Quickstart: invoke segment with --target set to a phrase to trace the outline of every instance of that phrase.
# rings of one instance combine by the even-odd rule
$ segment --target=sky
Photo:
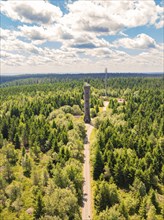
[[[110,72],[164,72],[164,1],[162,0],[71,0],[12,0],[4,1],[0,0],[1,15],[0,30],[1,41],[0,48],[1,55],[0,66],[1,74],[5,75],[10,74],[43,73],[91,73],[104,72],[105,68]]]

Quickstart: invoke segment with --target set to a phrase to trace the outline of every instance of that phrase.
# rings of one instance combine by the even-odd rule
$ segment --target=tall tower
[[[89,101],[90,95],[90,85],[87,83],[85,83],[84,88],[84,110],[85,114],[84,119],[85,123],[90,123],[91,119],[90,118],[90,105]]]
[[[105,68],[105,96],[107,96],[107,68]]]

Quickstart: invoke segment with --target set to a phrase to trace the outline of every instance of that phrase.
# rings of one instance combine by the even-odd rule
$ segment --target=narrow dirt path
[[[94,127],[91,125],[86,123],[87,135],[84,146],[84,160],[83,175],[84,179],[83,192],[83,201],[82,216],[82,220],[90,220],[92,219],[91,204],[91,183],[90,178],[91,180],[90,167],[90,144],[89,142],[90,136]]]
[[[84,179],[83,192],[83,199],[82,216],[82,220],[91,220],[92,218],[91,200],[91,181],[90,164],[90,138],[92,131],[94,127],[90,124],[84,124],[86,125],[87,135],[84,146],[84,158],[83,175]],[[104,100],[104,104],[103,111],[106,111],[107,105],[108,107],[109,102],[105,101]]]

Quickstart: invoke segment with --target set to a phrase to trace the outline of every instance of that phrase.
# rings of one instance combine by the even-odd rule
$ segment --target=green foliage
[[[78,215],[80,220],[80,214],[78,210],[77,198],[75,196],[69,189],[64,189],[56,188],[50,195],[48,191],[48,194],[44,197],[45,207],[45,213],[50,216],[58,216],[62,219],[75,219],[75,216]]]
[[[17,81],[0,88],[1,97],[0,102],[0,170],[1,174],[0,181],[0,216],[1,220],[14,219],[31,220],[35,219],[60,220],[81,219],[80,210],[82,203],[82,191],[83,179],[82,174],[83,152],[83,143],[86,133],[83,117],[83,87],[84,79],[69,79],[60,77],[52,79],[32,79]],[[163,194],[164,172],[163,164],[164,160],[163,142],[163,108],[162,101],[163,95],[161,78],[115,78],[108,78],[107,87],[110,103],[106,113],[99,112],[99,107],[103,107],[104,82],[102,78],[90,78],[91,90],[91,105],[93,117],[95,117],[97,132],[96,142],[94,148],[93,172],[95,189],[94,194],[94,201],[97,214],[95,218],[103,220],[114,219],[162,219],[163,209],[161,205],[164,201]],[[122,105],[117,102],[119,97],[126,99]]]
[[[30,177],[31,173],[32,165],[31,166],[31,161],[27,154],[24,154],[26,155],[22,158],[22,162],[23,172],[25,176]]]
[[[103,171],[103,161],[100,149],[99,148],[98,146],[96,149],[94,162],[93,171],[93,176],[94,180],[95,180],[99,179],[100,175]]]
[[[21,144],[20,141],[19,136],[16,132],[14,139],[15,149],[20,149]]]
[[[14,182],[14,180],[6,189],[6,193],[8,198],[10,198],[11,202],[15,201],[16,200],[19,195],[20,197],[21,191],[20,184],[18,182]]]
[[[44,205],[41,194],[40,193],[37,195],[36,202],[36,206],[34,214],[35,219],[39,219],[44,213]]]
[[[3,168],[3,172],[2,175],[5,181],[9,182],[8,183],[12,182],[12,181],[14,178],[14,173],[9,163],[8,162],[6,163],[5,164]]]
[[[15,150],[13,145],[11,144],[7,144],[9,145],[5,145],[2,149],[4,155],[7,161],[8,163],[9,161],[9,163],[14,165],[17,161],[18,160],[17,155],[17,154],[16,150]]]
[[[107,182],[103,181],[102,182],[97,184],[96,187],[95,191],[94,200],[95,206],[98,213],[104,210],[108,207],[109,208],[113,206],[115,204],[119,202],[118,194],[117,192],[117,188],[115,184],[108,184]]]
[[[96,219],[99,220],[126,220],[126,218],[122,215],[118,209],[118,205],[115,205],[109,209],[108,208],[102,212],[100,214],[98,218]]]
[[[2,219],[49,219],[80,219],[80,207],[82,203],[82,190],[83,180],[82,173],[83,151],[83,140],[86,134],[84,123],[80,117],[83,113],[82,109],[81,100],[83,91],[82,89],[83,81],[66,81],[46,84],[36,85],[15,86],[11,87],[3,88],[0,104],[0,170],[2,173],[2,178],[0,178],[0,209],[2,212]],[[53,192],[51,190],[52,186]],[[52,194],[52,199],[50,200]]]
[[[162,203],[164,202],[163,187],[163,169],[164,157],[163,138],[163,108],[162,101],[163,97],[162,80],[152,79],[126,79],[116,79],[112,86],[110,81],[110,89],[109,93],[110,97],[109,104],[107,112],[100,115],[96,118],[95,123],[98,130],[96,140],[93,145],[93,175],[94,183],[96,186],[94,190],[95,196],[94,206],[97,212],[97,219],[162,219]],[[112,209],[114,206],[110,204],[110,200],[102,196],[103,194],[108,197],[107,188],[108,183],[113,183],[114,182],[118,188],[119,194],[118,208]],[[125,99],[125,103],[118,103],[117,99],[121,98],[120,97]],[[114,210],[114,217],[111,211],[109,210]]]

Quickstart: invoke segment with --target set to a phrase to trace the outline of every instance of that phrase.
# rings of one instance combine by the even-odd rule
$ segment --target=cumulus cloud
[[[0,39],[3,40],[13,40],[14,41],[17,37],[22,35],[20,32],[13,30],[0,28]]]
[[[12,19],[21,21],[22,22],[31,23],[46,24],[50,24],[59,21],[59,20],[62,15],[60,8],[53,5],[48,2],[42,1],[17,1],[11,0],[9,1],[1,2],[1,12]]]
[[[115,17],[110,16],[110,12],[107,8],[102,5],[97,5],[99,4],[89,1],[77,1],[71,4],[68,4],[68,7],[69,13],[64,16],[61,20],[62,24],[66,25],[72,29],[72,31],[77,32],[89,32],[94,33],[98,35],[104,33],[102,34],[106,34],[110,33],[111,34],[118,31],[122,29],[122,24],[119,24],[115,19]]]
[[[17,28],[20,29],[20,30],[24,35],[25,36],[28,38],[30,38],[32,40],[43,40],[47,39],[48,41],[47,36],[47,32],[46,34],[45,28],[36,26],[30,26],[24,25]]]
[[[42,52],[42,48],[36,46],[31,43],[25,42],[17,38],[17,37],[21,36],[19,32],[9,30],[1,29],[2,33],[1,46],[1,51],[6,53],[7,52],[17,55],[18,54],[20,54],[25,57],[30,54],[41,54]],[[8,35],[9,34],[11,35]]]
[[[69,41],[64,43],[63,46],[64,47],[70,47],[80,49],[91,49],[103,47],[108,47],[110,46],[109,42],[105,41],[107,40],[97,38],[97,37],[90,35],[82,35],[78,34],[80,35],[75,35],[74,38]]]
[[[145,34],[142,33],[142,34],[137,35],[136,37],[132,39],[130,38],[124,38],[120,39],[114,43],[118,47],[124,47],[130,49],[139,49],[144,50],[142,49],[156,48],[158,46],[155,40],[149,36]]]
[[[66,65],[74,62],[79,59],[75,51],[67,50],[51,49],[47,47],[41,47],[37,45],[36,45],[31,41],[32,42],[21,41],[23,40],[16,37],[20,37],[20,32],[10,31],[12,30],[1,29],[2,34],[1,45],[1,62],[4,66],[5,64],[5,70],[7,66],[13,66],[17,69],[18,66],[36,65],[40,66],[41,65],[47,65],[48,63],[60,65],[62,59]],[[24,34],[21,35],[24,36]]]
[[[162,28],[164,28],[164,5],[163,3],[163,7],[159,6],[157,6],[157,19],[155,25],[157,29]]]
[[[22,65],[22,62],[25,62],[25,56],[18,54],[10,53],[5,51],[1,51],[0,56],[1,57],[0,61],[1,61],[3,65],[12,66],[18,66]]]
[[[144,1],[140,0],[130,1],[95,1],[97,0],[89,1],[85,1],[76,1],[68,5],[69,13],[63,17],[62,22],[66,24],[72,28],[72,30],[76,31],[93,32],[97,35],[102,35],[107,34],[113,35],[117,33],[125,28],[129,28],[141,26],[150,24],[160,26],[161,24],[161,11],[163,11],[163,8],[155,4],[154,0]]]
[[[68,71],[72,71],[76,68],[76,72],[82,71],[86,72],[91,71],[101,71],[106,65],[112,71],[136,71],[135,67],[139,70],[149,71],[155,69],[157,71],[162,69],[162,55],[161,46],[152,37],[142,33],[133,38],[123,33],[125,30],[136,27],[154,25],[155,28],[161,28],[163,25],[163,10],[162,6],[156,5],[154,0],[145,1],[141,0],[121,1],[123,0],[111,1],[88,0],[68,1],[67,6],[67,12],[62,13],[60,8],[47,1],[27,1],[11,0],[0,3],[2,13],[12,19],[20,21],[18,25],[14,21],[15,30],[5,29],[0,29],[1,33],[1,39],[2,61],[5,71],[13,69],[7,69],[7,65],[16,67],[21,65],[20,73],[26,65],[31,72],[43,72]],[[45,43],[50,42],[60,42],[60,49],[51,47]],[[110,42],[110,35],[117,36],[118,41]],[[131,49],[138,51],[132,55],[128,54],[126,49]]]

